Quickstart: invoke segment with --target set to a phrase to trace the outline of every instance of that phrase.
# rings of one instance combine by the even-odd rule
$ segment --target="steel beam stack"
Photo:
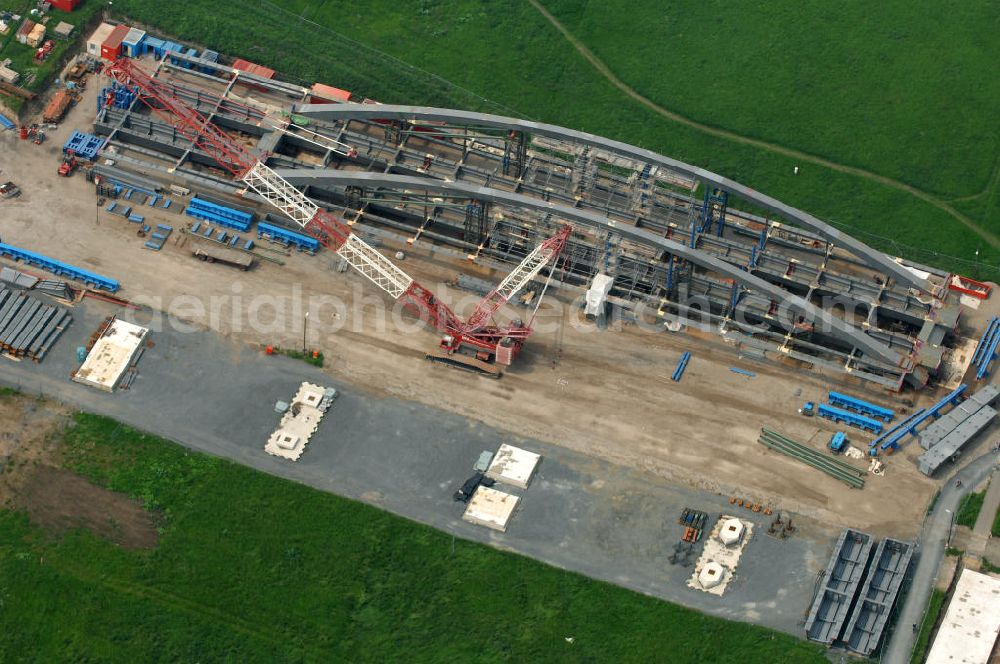
[[[773,450],[794,458],[835,478],[847,484],[853,488],[863,488],[865,471],[858,469],[843,461],[833,458],[777,432],[764,427],[758,442]]]
[[[53,305],[46,305],[41,301],[17,291],[0,288],[0,350],[18,358],[25,357],[38,361],[42,360],[46,353],[72,321],[72,317],[64,308]]]

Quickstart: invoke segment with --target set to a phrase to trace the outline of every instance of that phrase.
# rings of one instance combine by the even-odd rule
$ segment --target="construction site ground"
[[[670,482],[653,474],[498,429],[426,405],[365,391],[295,359],[269,355],[206,330],[184,333],[168,328],[152,337],[157,342],[144,353],[132,388],[111,395],[67,379],[76,364],[75,350],[116,307],[87,299],[73,308],[74,323],[44,363],[1,361],[0,382],[27,395],[46,394],[45,407],[64,413],[64,406],[104,415],[202,451],[270,473],[374,505],[464,538],[486,543],[722,617],[753,622],[798,635],[817,577],[825,566],[835,533],[811,520],[794,517],[797,531],[785,540],[766,535],[772,516],[733,507],[725,496]],[[684,529],[677,521],[684,507],[695,507],[715,515],[736,509],[757,528],[723,600],[684,585],[693,568],[669,562]],[[523,498],[505,534],[462,521],[465,504],[453,501],[452,494],[471,475],[482,450],[495,450],[504,442],[542,455],[538,469],[527,490],[502,486]],[[301,458],[296,463],[267,455],[262,447],[280,418],[273,405],[294,393],[303,380],[333,386],[340,392]],[[79,522],[102,534],[91,522]],[[691,565],[701,550],[696,545]]]
[[[156,347],[144,356],[134,390],[111,397],[68,382],[77,349],[112,308],[92,302],[74,308],[75,323],[44,363],[3,363],[0,376],[30,393],[41,392],[202,449],[368,502],[467,536],[487,540],[557,564],[720,614],[790,630],[806,607],[815,574],[824,566],[834,531],[847,525],[881,536],[914,537],[938,483],[919,474],[914,463],[920,447],[912,443],[887,460],[886,477],[869,476],[864,490],[855,490],[756,443],[763,425],[822,450],[838,426],[796,414],[803,401],[820,401],[833,388],[900,409],[903,402],[892,394],[861,391],[859,384],[799,367],[744,361],[715,334],[651,332],[632,326],[606,330],[566,324],[532,336],[517,366],[498,382],[426,362],[423,354],[436,346],[437,335],[409,318],[408,334],[370,312],[390,302],[358,275],[336,272],[337,256],[291,254],[283,267],[265,262],[246,273],[192,259],[184,234],[176,231],[161,252],[146,251],[134,225],[97,207],[93,188],[79,173],[67,180],[56,176],[62,143],[73,129],[91,130],[97,81],[92,80],[85,98],[41,147],[17,139],[15,132],[0,133],[0,179],[15,181],[25,193],[17,200],[0,201],[1,240],[104,274],[123,283],[122,297],[171,311],[200,329],[186,333],[152,326]],[[705,598],[686,597],[682,581],[690,572],[665,562],[676,535],[664,527],[684,505],[719,512],[728,508],[731,495],[806,516],[804,534],[790,541],[751,545],[724,608]],[[505,536],[494,536],[463,522],[449,495],[469,473],[479,452],[522,437],[545,456],[538,480]],[[271,407],[304,379],[344,389],[350,411],[339,402],[298,465],[268,458],[261,449],[276,420]],[[428,245],[400,243],[382,242],[385,252],[406,251],[402,267],[427,286],[445,282],[463,270],[495,282],[503,275],[474,267]],[[310,311],[306,346],[324,351],[327,377],[291,360],[264,357],[258,348],[264,344],[295,348],[302,345],[302,318]],[[146,223],[167,223],[179,230],[191,218],[143,207]],[[787,604],[794,617],[766,605],[782,597],[755,593],[760,587],[779,588],[797,598]],[[348,303],[342,320],[331,306],[294,305],[330,295]],[[680,384],[668,378],[684,350],[693,356]],[[755,372],[754,379],[729,371],[733,365]],[[986,434],[968,453],[976,455],[992,436]],[[864,448],[863,435],[850,429],[847,435]]]

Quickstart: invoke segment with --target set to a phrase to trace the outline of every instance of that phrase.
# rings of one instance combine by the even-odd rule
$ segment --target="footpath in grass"
[[[940,209],[905,192],[852,175],[812,165],[793,177],[795,159],[719,138],[666,120],[608,83],[528,2],[485,5],[477,0],[448,0],[434,3],[373,0],[362,5],[344,0],[311,3],[303,0],[189,0],[183,13],[158,0],[117,0],[113,11],[182,39],[261,62],[302,83],[322,81],[383,102],[448,106],[532,118],[623,140],[720,173],[801,208],[890,253],[974,276],[996,279],[1000,253]],[[847,163],[865,164],[904,158],[909,140],[901,140],[890,156],[885,150],[871,150],[864,131],[843,136],[833,127],[822,100],[830,93],[806,84],[796,91],[796,108],[811,110],[796,121],[824,133],[825,145],[838,147]],[[776,103],[770,91],[753,92],[755,76],[746,76],[739,104],[726,106],[727,116]],[[810,71],[843,68],[836,52],[810,56]],[[708,44],[719,44],[711,35],[717,23],[695,6],[689,12],[705,21],[695,23]],[[880,116],[877,128],[889,123],[897,132],[912,131],[912,116]],[[814,6],[804,15],[796,8],[795,30],[804,34],[803,21],[825,22],[824,11]],[[751,34],[770,39],[770,28],[757,22],[743,25]],[[708,87],[718,72],[708,67],[700,71]],[[976,149],[989,154],[993,139],[976,141]],[[991,205],[973,199],[968,210],[992,209]],[[628,38],[611,40],[629,54]],[[837,79],[850,83],[857,77],[837,72]],[[255,43],[248,47],[246,37],[252,24]],[[725,57],[729,69],[743,58]],[[945,118],[940,124],[954,128],[955,118]],[[851,149],[871,159],[850,158]],[[655,57],[643,67],[657,69]],[[861,91],[877,97],[880,88]],[[864,77],[858,85],[876,85]],[[873,169],[891,175],[891,167]],[[934,145],[939,156],[946,146]],[[983,179],[977,174],[972,189]]]
[[[155,549],[123,550],[85,531],[74,531],[57,539],[29,523],[22,512],[0,511],[0,584],[4,609],[0,614],[0,661],[14,661],[26,654],[35,661],[302,661],[518,661],[824,663],[823,649],[790,636],[747,624],[722,620],[445,534],[385,512],[180,447],[97,416],[79,413],[63,437],[63,464],[101,486],[130,495],[159,513],[160,534]]]

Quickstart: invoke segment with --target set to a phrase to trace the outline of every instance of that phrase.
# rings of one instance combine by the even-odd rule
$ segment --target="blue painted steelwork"
[[[149,35],[148,34],[144,40],[144,45],[146,53],[151,53],[158,59],[162,57],[163,53],[164,40]]]
[[[730,371],[739,374],[744,375],[751,378],[753,378],[757,375],[753,372],[735,367],[730,367]]]
[[[13,129],[16,127],[15,123],[10,120],[4,115],[0,113],[0,126],[7,130]]]
[[[981,363],[984,354],[994,335],[1000,327],[1000,317],[994,316],[990,320],[983,333],[978,343],[972,360],[972,364],[978,367]]]
[[[108,98],[112,97],[112,107],[120,109],[129,109],[135,101],[137,94],[134,88],[129,88],[114,81],[111,86],[104,87],[100,92],[97,99],[97,103],[98,113],[102,110]]]
[[[193,48],[188,48],[185,52],[185,54],[194,58],[198,56],[197,50]],[[192,69],[192,63],[187,60],[182,60],[180,63],[183,68],[188,69]]]
[[[84,283],[89,287],[108,291],[113,293],[120,289],[119,282],[43,255],[4,243],[0,243],[0,255],[23,261],[28,264],[47,270],[59,276],[67,277]]]
[[[875,457],[880,449],[884,451],[897,449],[904,436],[915,434],[916,427],[923,423],[931,417],[938,418],[942,410],[949,405],[954,405],[961,397],[968,387],[966,384],[962,384],[952,392],[929,409],[920,409],[887,432],[873,441],[871,445],[870,454]]]
[[[825,404],[820,404],[817,410],[817,414],[827,419],[840,423],[844,423],[876,434],[881,433],[883,426],[882,422],[854,413],[829,406]]]
[[[691,352],[685,352],[681,357],[675,370],[671,377],[672,381],[678,382],[680,381],[691,356]]]
[[[77,157],[91,161],[95,159],[98,153],[105,143],[105,138],[74,130],[63,146],[63,151],[66,155],[71,149]]]
[[[829,443],[829,448],[834,452],[841,452],[847,442],[846,434],[843,432],[836,432]]]
[[[1000,345],[1000,319],[994,317],[991,321],[987,329],[989,336],[986,338],[985,349],[978,348],[976,353],[979,357],[976,376],[977,380],[982,380],[989,374],[992,362],[996,359],[997,355],[998,345]],[[980,344],[982,347],[982,340]]]
[[[740,298],[742,294],[742,290],[739,283],[734,280],[732,288],[731,296],[730,307],[731,312],[734,312],[738,304]]]
[[[253,215],[248,212],[226,207],[194,196],[185,210],[186,215],[212,222],[218,225],[244,232],[248,230],[253,220]]]
[[[307,252],[313,255],[319,248],[319,242],[313,238],[266,222],[259,222],[257,229],[258,238],[263,237],[279,243],[285,246],[291,245],[296,247],[298,250]]]
[[[875,405],[860,399],[836,392],[831,391],[828,395],[828,401],[832,405],[856,412],[882,420],[886,422],[891,422],[894,417],[894,411],[880,406]]]

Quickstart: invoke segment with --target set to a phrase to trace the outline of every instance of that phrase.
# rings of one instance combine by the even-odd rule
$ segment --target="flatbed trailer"
[[[248,253],[220,246],[214,246],[206,244],[199,244],[192,249],[192,255],[200,260],[211,263],[218,263],[238,268],[244,271],[249,270],[254,264],[254,257]]]

